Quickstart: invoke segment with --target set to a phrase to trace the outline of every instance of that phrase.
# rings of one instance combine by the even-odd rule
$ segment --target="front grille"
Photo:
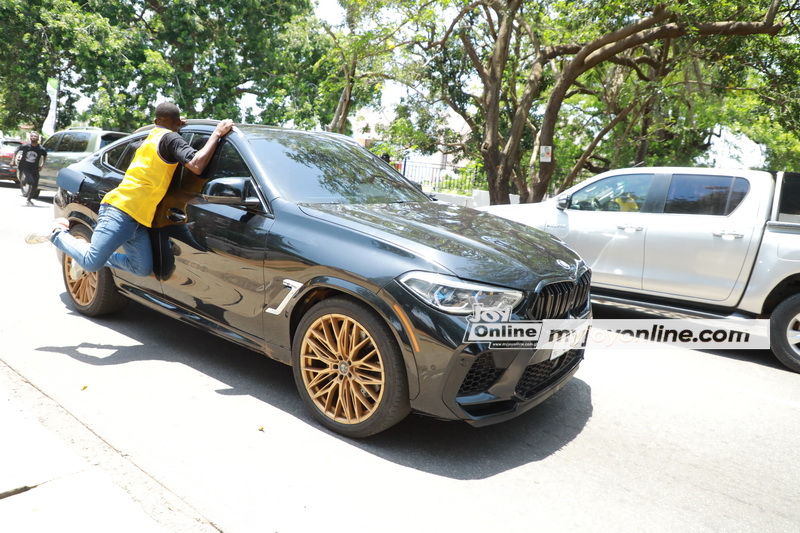
[[[541,362],[536,364],[530,365],[526,368],[515,389],[516,394],[526,399],[529,399],[574,368],[580,361],[582,357],[582,350],[572,350],[555,359]]]
[[[502,371],[496,368],[493,356],[489,353],[484,353],[477,358],[473,363],[459,389],[458,396],[468,396],[485,392],[495,381]]]
[[[533,320],[558,319],[567,318],[567,314],[581,315],[589,304],[589,298],[591,275],[589,270],[579,278],[578,283],[565,282],[552,283],[544,286],[535,299],[528,312],[528,317]]]

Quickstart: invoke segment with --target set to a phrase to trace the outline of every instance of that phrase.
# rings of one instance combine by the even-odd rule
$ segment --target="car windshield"
[[[382,160],[354,143],[328,135],[294,131],[258,129],[247,131],[247,136],[268,177],[283,198],[296,203],[374,204],[381,203],[428,202],[429,198]]]

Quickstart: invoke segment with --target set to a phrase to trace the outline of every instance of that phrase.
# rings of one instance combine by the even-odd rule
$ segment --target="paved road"
[[[0,358],[7,367],[4,375],[21,387],[35,387],[51,406],[44,424],[104,469],[168,529],[194,530],[169,514],[194,514],[196,531],[206,531],[208,523],[225,532],[405,531],[798,531],[800,521],[800,375],[783,370],[767,352],[710,353],[673,349],[637,351],[590,350],[575,379],[554,397],[515,421],[479,429],[413,415],[388,432],[364,441],[349,441],[320,429],[306,413],[294,389],[290,368],[133,304],[114,317],[90,320],[73,312],[68,305],[51,245],[26,246],[21,238],[32,227],[52,219],[52,206],[45,200],[27,208],[17,189],[0,182],[2,307]],[[75,438],[74,421],[95,440]],[[178,501],[182,506],[158,506],[163,501]]]

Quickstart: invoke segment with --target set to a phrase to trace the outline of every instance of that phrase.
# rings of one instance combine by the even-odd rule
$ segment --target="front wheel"
[[[770,338],[771,348],[778,360],[790,369],[796,372],[800,372],[800,295],[795,295],[785,300],[778,305],[770,317]]]
[[[97,316],[112,313],[120,309],[127,303],[128,299],[117,291],[110,269],[104,268],[97,272],[87,272],[78,266],[71,257],[66,254],[62,254],[62,273],[68,296],[74,308],[81,314],[88,316]],[[87,242],[91,241],[91,230],[84,225],[77,225],[69,230],[72,235]]]
[[[410,411],[407,376],[400,350],[388,326],[370,309],[356,300],[344,297],[338,297],[320,302],[310,309],[302,319],[295,335],[292,350],[292,363],[295,382],[301,397],[316,419],[328,428],[347,437],[362,438],[381,432],[401,421]]]

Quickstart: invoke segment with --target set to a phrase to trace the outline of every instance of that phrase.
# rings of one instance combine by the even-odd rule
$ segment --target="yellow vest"
[[[105,195],[103,202],[110,204],[128,214],[144,226],[151,227],[156,208],[166,193],[178,163],[167,163],[159,157],[157,149],[161,138],[172,130],[156,126],[137,150],[133,159],[124,177],[119,186]]]

